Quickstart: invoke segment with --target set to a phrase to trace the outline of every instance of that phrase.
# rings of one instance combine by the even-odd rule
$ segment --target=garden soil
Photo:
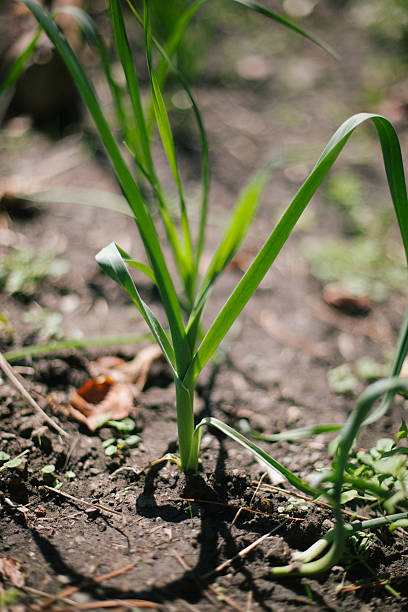
[[[143,389],[130,387],[133,394],[129,415],[134,420],[139,442],[106,455],[107,440],[126,437],[107,425],[92,432],[74,417],[69,405],[76,390],[103,369],[98,358],[115,356],[128,363],[145,349],[146,343],[80,350],[66,350],[13,361],[13,370],[25,388],[59,430],[28,402],[4,372],[0,389],[0,449],[12,458],[24,452],[19,466],[0,470],[0,597],[3,609],[17,612],[48,610],[157,609],[169,612],[227,610],[246,612],[308,610],[405,610],[408,606],[408,538],[405,530],[382,530],[350,544],[343,559],[329,572],[313,578],[272,578],[270,568],[288,563],[293,550],[306,548],[333,526],[329,506],[300,496],[274,473],[268,473],[244,450],[212,429],[203,432],[200,472],[184,476],[173,463],[159,459],[177,450],[174,388],[166,364],[159,359],[149,366]],[[345,230],[340,211],[328,211],[323,196],[316,196],[308,223],[295,233],[224,342],[215,361],[204,369],[197,388],[196,417],[213,416],[237,428],[248,422],[256,431],[269,435],[294,426],[344,422],[364,386],[361,380],[349,394],[336,395],[327,384],[327,370],[345,362],[352,363],[367,355],[381,361],[394,345],[406,306],[406,296],[398,292],[356,317],[334,308],[323,301],[321,285],[312,277],[299,249],[299,242]],[[353,93],[364,61],[378,51],[370,36],[348,26],[346,9],[322,2],[306,24],[346,55],[349,48],[355,49],[352,64],[340,66],[304,41],[285,51],[290,61],[286,69],[277,63],[268,79],[246,80],[242,61],[228,87],[220,87],[216,51],[208,51],[208,81],[196,83],[195,92],[208,127],[213,173],[209,235],[204,257],[208,261],[222,231],[222,225],[244,180],[267,154],[303,146],[303,161],[277,165],[258,217],[239,255],[216,286],[204,323],[209,324],[230,293],[286,203],[292,198],[306,168],[312,165],[340,120],[361,109],[362,93]],[[3,353],[44,339],[26,315],[37,308],[63,314],[59,327],[66,337],[136,334],[146,331],[124,293],[101,273],[94,260],[95,253],[113,239],[138,259],[142,252],[134,224],[128,217],[75,203],[47,203],[20,196],[53,188],[87,188],[119,193],[108,165],[89,129],[87,136],[71,127],[57,142],[31,128],[26,119],[14,118],[4,123],[0,163],[3,190],[0,237],[3,255],[12,247],[33,247],[38,254],[46,247],[70,265],[67,273],[55,279],[45,278],[28,296],[0,294],[0,313],[8,319],[0,335]],[[304,479],[329,464],[327,435],[299,442],[260,443],[274,457]],[[341,168],[350,164],[362,174],[368,198],[387,199],[377,142],[356,141],[361,153],[345,153]],[[192,195],[197,191],[199,168],[195,131],[178,110],[179,154]],[[396,400],[389,415],[361,435],[359,447],[368,448],[380,437],[394,437],[404,414],[404,404]],[[408,141],[408,125],[395,100],[397,89],[383,99],[393,111],[403,143]],[[147,280],[139,282],[144,298],[161,317],[157,294]],[[285,71],[295,71],[301,61],[304,84],[299,76],[285,89]],[[293,104],[298,117],[295,127],[285,127],[285,111]],[[346,511],[369,517],[373,511],[363,503]],[[230,33],[226,22],[214,35],[217,41]],[[318,101],[324,95],[331,110],[317,111]],[[259,54],[251,59],[265,69]],[[169,172],[161,162],[162,177]],[[241,50],[250,48],[250,37]]]

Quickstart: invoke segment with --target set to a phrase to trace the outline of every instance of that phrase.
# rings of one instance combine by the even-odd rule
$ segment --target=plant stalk
[[[179,380],[176,380],[176,399],[177,419],[178,433],[179,449],[182,471],[197,470],[198,466],[198,458],[199,442],[194,435],[194,413],[193,409],[194,391],[194,385],[186,386]]]

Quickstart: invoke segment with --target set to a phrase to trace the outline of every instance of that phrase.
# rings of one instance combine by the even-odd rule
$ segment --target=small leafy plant
[[[36,291],[40,283],[47,278],[59,278],[68,271],[66,262],[60,259],[56,258],[54,253],[48,250],[37,252],[32,248],[27,246],[13,249],[3,258],[2,265],[0,269],[0,284],[8,295],[18,294],[31,297]]]
[[[408,203],[399,141],[393,126],[385,117],[363,112],[346,120],[333,135],[313,169],[207,331],[203,330],[201,320],[214,285],[238,249],[253,219],[263,190],[269,177],[268,166],[258,171],[241,192],[222,237],[204,275],[200,277],[200,267],[206,234],[209,181],[207,142],[199,109],[187,84],[172,62],[171,58],[189,22],[207,0],[192,2],[178,21],[169,40],[163,45],[152,35],[150,1],[143,0],[143,14],[139,14],[131,0],[126,2],[144,38],[150,87],[148,103],[143,102],[127,33],[126,21],[120,0],[109,0],[109,11],[116,51],[126,79],[126,96],[131,109],[130,117],[125,116],[122,95],[113,80],[107,55],[96,35],[91,21],[83,12],[72,10],[99,50],[102,64],[112,92],[122,137],[132,158],[130,163],[119,145],[83,66],[52,18],[34,0],[20,0],[27,6],[58,50],[70,71],[94,122],[111,161],[123,193],[127,200],[144,246],[148,263],[135,260],[118,245],[113,242],[98,253],[97,260],[102,269],[125,289],[139,310],[164,355],[175,381],[179,453],[178,461],[183,471],[198,469],[202,427],[214,426],[248,449],[258,458],[279,471],[300,491],[313,495],[324,495],[332,503],[336,524],[334,529],[305,553],[300,553],[290,565],[271,571],[276,575],[294,572],[309,574],[329,568],[342,554],[345,539],[358,528],[353,524],[345,527],[340,507],[344,481],[351,481],[344,469],[360,427],[386,411],[395,392],[408,389],[408,383],[400,380],[401,356],[407,353],[406,327],[389,380],[376,382],[362,394],[351,417],[340,431],[335,459],[330,470],[313,485],[303,481],[238,432],[214,418],[207,418],[194,426],[194,392],[199,374],[211,358],[273,263],[305,209],[356,128],[366,121],[374,123],[381,145],[387,178],[405,250],[408,258]],[[202,195],[197,232],[193,233],[188,204],[178,163],[174,138],[163,92],[168,69],[178,78],[190,101],[200,134],[202,153]],[[171,208],[157,173],[152,153],[153,122],[155,122],[177,191],[179,203],[177,215]],[[131,267],[146,275],[157,287],[167,322],[164,326],[142,298],[130,273]],[[324,47],[304,31],[257,3],[247,0],[232,0],[237,3],[277,21]],[[171,278],[166,253],[157,229],[150,200],[154,198],[179,278]],[[385,394],[385,399],[369,418],[368,414],[376,399]],[[315,562],[315,558],[329,546],[329,551]],[[145,195],[146,184],[150,191]]]

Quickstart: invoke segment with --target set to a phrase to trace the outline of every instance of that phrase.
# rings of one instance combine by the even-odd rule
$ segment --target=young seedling
[[[382,147],[387,177],[405,249],[408,255],[408,206],[399,141],[394,129],[388,120],[378,115],[363,113],[352,117],[343,123],[328,143],[316,165],[206,333],[202,332],[201,319],[213,286],[239,247],[253,218],[268,177],[267,168],[260,170],[242,192],[221,240],[203,278],[199,277],[199,265],[205,238],[208,189],[208,172],[206,139],[198,109],[187,85],[181,81],[191,101],[199,125],[203,154],[203,194],[197,239],[193,239],[187,204],[177,161],[175,144],[162,92],[162,83],[154,66],[153,46],[161,59],[159,65],[174,68],[166,51],[152,35],[149,2],[145,0],[143,16],[139,15],[129,0],[128,5],[144,33],[153,113],[179,196],[180,230],[168,206],[155,169],[141,96],[120,0],[109,0],[109,10],[117,53],[125,74],[128,93],[133,111],[134,131],[138,137],[139,146],[135,151],[131,142],[127,142],[139,169],[151,186],[182,283],[183,295],[178,294],[168,268],[164,251],[149,208],[121,152],[84,68],[54,22],[39,5],[30,0],[22,0],[34,15],[61,55],[71,73],[88,108],[111,160],[124,194],[133,213],[149,263],[136,261],[113,242],[97,255],[97,261],[104,271],[127,291],[141,313],[169,365],[175,381],[180,463],[182,470],[196,470],[198,466],[201,430],[204,423],[211,424],[208,420],[194,428],[193,398],[198,376],[208,362],[273,263],[301,215],[353,132],[362,122],[371,121],[376,128]],[[129,272],[129,267],[144,272],[157,287],[169,327],[164,328],[149,306],[143,301]],[[307,34],[260,5],[242,0],[234,1],[276,20],[310,38]],[[187,21],[205,2],[199,1],[191,6]]]
[[[325,496],[332,503],[336,526],[304,553],[299,553],[288,566],[273,568],[272,575],[283,575],[294,572],[307,575],[328,569],[341,558],[345,540],[355,532],[407,518],[408,512],[345,526],[340,508],[344,482],[358,484],[345,472],[351,449],[361,427],[386,413],[395,392],[408,391],[408,382],[397,378],[408,349],[407,317],[400,337],[390,379],[378,381],[366,389],[359,399],[356,408],[343,427],[323,426],[322,431],[340,429],[335,459],[330,469],[311,484],[299,478],[240,433],[214,418],[205,418],[195,428],[193,404],[194,392],[199,374],[211,358],[273,263],[305,209],[356,128],[367,121],[376,127],[382,150],[385,169],[405,252],[408,258],[408,203],[399,141],[393,126],[386,118],[375,114],[361,113],[347,119],[333,135],[313,169],[207,331],[203,332],[201,322],[204,311],[214,285],[238,249],[251,223],[269,175],[267,166],[260,170],[241,193],[222,238],[203,277],[198,273],[205,240],[209,175],[206,137],[198,108],[188,86],[172,64],[170,57],[174,49],[171,45],[161,46],[152,34],[149,1],[143,0],[143,15],[139,15],[130,0],[127,3],[144,35],[150,87],[151,102],[147,111],[143,105],[120,0],[109,0],[109,10],[117,54],[124,72],[132,113],[132,131],[122,122],[122,134],[139,172],[150,187],[156,202],[182,286],[181,293],[176,291],[176,283],[170,274],[164,250],[147,201],[108,124],[93,87],[81,63],[51,17],[31,0],[21,0],[31,11],[63,58],[86,104],[113,165],[124,195],[128,202],[145,249],[148,263],[136,261],[113,242],[97,254],[97,261],[104,271],[128,292],[160,347],[173,375],[175,383],[180,466],[183,471],[196,470],[198,466],[202,426],[213,426],[245,447],[269,466],[280,471],[291,484],[304,493]],[[203,190],[197,235],[194,240],[170,122],[162,92],[166,73],[169,68],[176,74],[190,99],[200,133],[202,150]],[[154,117],[179,197],[179,224],[172,213],[156,171],[151,148],[150,116]],[[146,275],[157,287],[168,325],[163,327],[151,309],[142,299],[128,269],[134,268]],[[254,1],[234,0],[235,2],[282,23],[306,37],[312,37]],[[206,0],[193,2],[176,27],[178,40],[189,21]],[[375,401],[383,396],[380,406],[369,415]],[[365,490],[378,491],[378,484],[368,483]],[[103,66],[109,80],[106,64],[102,61]],[[160,60],[155,67],[156,52]],[[315,560],[328,547],[328,552]]]

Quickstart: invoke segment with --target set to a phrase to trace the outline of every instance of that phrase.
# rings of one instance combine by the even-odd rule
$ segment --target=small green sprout
[[[400,428],[396,435],[396,437],[398,440],[407,438],[408,436],[408,431],[406,422],[402,417],[402,420]]]
[[[41,472],[45,483],[52,485],[53,488],[58,489],[62,488],[63,482],[59,478],[55,477],[56,468],[54,464],[47,464],[41,468]]]
[[[141,440],[141,437],[135,434],[130,434],[123,438],[117,438],[111,437],[103,441],[102,444],[106,456],[112,456],[128,449],[137,447]],[[118,431],[123,432],[133,431],[136,424],[132,419],[128,418],[119,421],[109,421],[108,424],[112,427],[117,429]]]
[[[328,371],[327,376],[327,380],[330,390],[337,394],[345,394],[354,392],[358,385],[358,380],[353,373],[350,364],[343,364]]]
[[[45,475],[55,474],[55,465],[51,464],[47,464],[41,468],[41,472]]]
[[[27,448],[26,450],[16,456],[17,457],[10,458],[10,455],[4,451],[1,451],[0,461],[5,461],[0,467],[0,472],[7,469],[11,469],[20,468],[23,464],[23,457],[29,452]]]
[[[120,432],[127,433],[133,432],[136,426],[136,422],[130,417],[125,418],[117,421],[113,420],[108,420],[106,423],[108,426]]]
[[[75,480],[76,480],[77,476],[76,473],[70,470],[66,472],[65,471],[64,478],[70,481]]]
[[[40,282],[48,277],[54,278],[58,278],[65,274],[67,270],[67,263],[55,257],[55,254],[50,251],[37,251],[30,247],[13,248],[8,255],[3,259],[0,271],[0,284],[6,293],[10,295],[18,293],[23,295],[30,296],[35,293]]]
[[[51,311],[47,308],[43,308],[37,304],[36,304],[23,315],[23,321],[32,326],[39,339],[42,343],[52,340],[61,340],[64,335],[63,331],[61,328],[61,323],[63,318],[61,313]]]

